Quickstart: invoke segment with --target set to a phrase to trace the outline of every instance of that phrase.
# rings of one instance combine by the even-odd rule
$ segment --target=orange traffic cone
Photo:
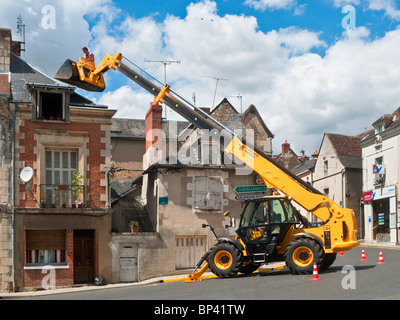
[[[345,253],[341,252],[340,251],[339,256],[344,256],[344,254]]]
[[[379,256],[379,260],[377,264],[384,264],[387,262],[384,261],[382,251],[380,250]]]
[[[367,261],[365,254],[364,248],[363,247],[360,261]]]
[[[317,267],[316,261],[315,263],[314,261],[313,273],[313,277],[310,279],[308,279],[314,281],[318,280],[322,280],[323,279],[319,278]]]

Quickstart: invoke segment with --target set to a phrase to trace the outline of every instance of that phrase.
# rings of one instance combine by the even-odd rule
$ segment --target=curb
[[[128,287],[158,283],[167,283],[183,281],[187,280],[187,275],[181,275],[179,276],[165,276],[153,278],[139,282],[131,283],[122,283],[110,284],[102,286],[92,286],[74,287],[54,289],[36,291],[32,292],[0,293],[0,300],[5,299],[22,298],[40,296],[68,293],[87,291],[98,290],[104,290],[108,289]],[[253,273],[261,273],[267,271],[280,270],[286,268],[286,264],[282,264],[269,267],[261,267]],[[200,277],[200,279],[206,279],[217,278],[217,276],[209,272]]]

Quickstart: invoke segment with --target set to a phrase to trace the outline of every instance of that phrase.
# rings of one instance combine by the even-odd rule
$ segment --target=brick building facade
[[[0,290],[21,290],[25,288],[42,288],[48,285],[58,287],[69,286],[80,283],[92,283],[96,276],[103,276],[107,282],[111,280],[111,255],[110,242],[111,220],[108,181],[108,174],[111,164],[111,148],[110,133],[111,119],[115,111],[96,104],[75,92],[75,87],[61,83],[35,69],[19,57],[18,45],[12,42],[10,29],[0,29],[0,120],[2,139],[2,156],[0,184],[1,192],[1,236],[0,249],[2,249],[0,277]],[[5,74],[10,84],[4,86]]]

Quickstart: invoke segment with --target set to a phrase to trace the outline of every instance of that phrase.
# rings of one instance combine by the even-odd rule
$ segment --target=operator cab
[[[239,228],[236,232],[245,244],[249,254],[254,254],[254,262],[265,262],[265,256],[271,255],[277,243],[281,241],[292,226],[301,223],[299,220],[299,214],[287,197],[266,197],[248,201],[241,216]]]

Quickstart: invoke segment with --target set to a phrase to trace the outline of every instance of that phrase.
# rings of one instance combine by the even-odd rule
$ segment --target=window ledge
[[[42,269],[47,267],[51,267],[55,269],[69,269],[69,265],[54,265],[49,264],[45,265],[40,265],[24,266],[23,270],[42,270]]]

